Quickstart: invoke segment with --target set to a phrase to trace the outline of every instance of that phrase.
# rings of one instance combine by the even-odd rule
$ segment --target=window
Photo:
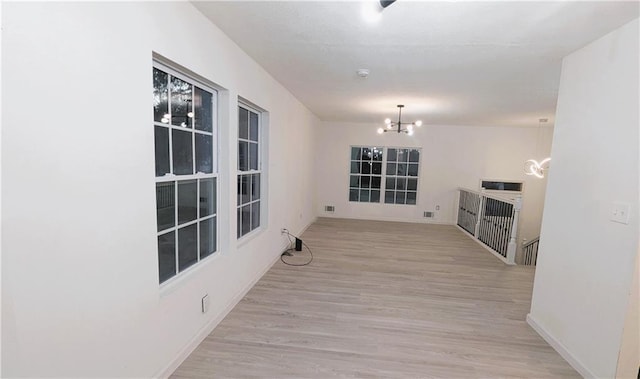
[[[238,109],[238,157],[237,194],[237,237],[241,238],[260,227],[261,213],[261,186],[262,182],[261,141],[261,122],[259,112],[241,103]]]
[[[417,192],[420,150],[413,148],[390,148],[351,146],[349,188],[349,201],[358,202],[381,203],[381,192],[384,192],[384,203],[391,204],[404,204],[415,205],[417,200]]]
[[[382,174],[383,148],[373,147],[351,147],[350,173],[349,196],[349,200],[355,202],[380,202],[380,193]]]
[[[487,190],[502,191],[506,191],[521,192],[522,190],[523,183],[521,182],[494,181],[485,180],[481,180],[481,187]]]
[[[162,283],[214,253],[217,249],[217,185],[216,138],[217,91],[154,62],[153,76],[156,195],[157,229],[159,272],[159,282]]]
[[[417,197],[417,187],[419,167],[419,159],[420,151],[417,149],[401,149],[389,148],[387,156],[385,188],[385,203],[415,205]]]

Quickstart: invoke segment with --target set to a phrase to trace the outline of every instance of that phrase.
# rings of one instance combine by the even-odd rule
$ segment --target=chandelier
[[[524,166],[524,171],[526,175],[531,175],[541,179],[544,178],[544,174],[549,168],[549,164],[552,158],[548,157],[539,162],[534,159],[529,159],[525,161]],[[541,124],[546,122],[549,120],[546,118],[540,118],[539,121],[537,133],[536,148],[536,154],[538,154],[538,150],[540,137],[540,132]]]
[[[402,109],[405,105],[397,105],[399,112],[398,121],[396,122],[391,121],[389,118],[385,119],[386,128],[380,128],[377,130],[378,134],[382,134],[386,132],[390,132],[405,133],[409,135],[413,135],[414,127],[419,127],[422,125],[422,121],[419,120],[413,123],[401,122],[401,115]]]

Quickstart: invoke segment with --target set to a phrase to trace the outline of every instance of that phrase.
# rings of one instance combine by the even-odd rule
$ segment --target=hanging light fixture
[[[539,162],[534,159],[530,159],[525,161],[524,168],[525,174],[534,176],[538,178],[544,178],[544,171],[548,170],[551,159],[552,158],[548,157]],[[536,145],[536,154],[538,154],[538,148],[540,136],[540,129],[541,123],[545,123],[549,120],[545,118],[540,118],[539,121],[537,136]]]
[[[396,122],[391,121],[389,118],[385,119],[386,128],[380,128],[377,130],[378,134],[382,134],[386,132],[390,132],[405,133],[409,135],[413,135],[414,127],[418,127],[422,126],[422,121],[419,120],[415,122],[411,123],[401,122],[401,115],[402,109],[405,105],[397,105],[399,112],[398,121]]]

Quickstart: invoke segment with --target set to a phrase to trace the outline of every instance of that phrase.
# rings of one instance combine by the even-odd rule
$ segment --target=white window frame
[[[385,154],[383,157],[384,163],[383,173],[384,171],[384,181],[382,188],[381,203],[388,205],[397,205],[402,206],[406,205],[413,206],[418,206],[418,197],[420,182],[420,161],[422,154],[421,148],[417,147],[397,147],[391,146],[389,147],[385,147]],[[406,195],[405,198],[405,203],[395,203],[395,199],[393,203],[386,203],[386,180],[388,177],[399,178],[406,178],[404,179],[415,178],[416,180],[416,200],[415,204],[410,204],[406,203]],[[416,177],[408,175],[408,165],[407,168],[407,175],[389,175],[387,171],[387,167],[388,163],[395,163],[388,161],[389,154],[388,149],[403,150],[407,150],[408,152],[412,150],[417,150],[418,152],[417,173]],[[394,188],[394,200],[398,191],[398,190]],[[405,188],[403,191],[406,193],[410,191]],[[411,164],[411,161],[407,161],[406,164]],[[394,162],[397,164],[397,160]]]
[[[348,200],[350,203],[363,204],[376,204],[390,206],[394,205],[403,206],[415,206],[419,205],[418,203],[420,183],[420,162],[422,154],[422,149],[418,147],[396,147],[392,146],[388,147],[384,146],[380,147],[376,146],[352,145],[349,147],[348,184]],[[351,156],[353,148],[357,148],[382,149],[383,154],[381,175],[370,173],[371,174],[351,173],[351,165],[354,161]],[[409,176],[407,166],[407,175],[402,176],[398,175],[389,175],[387,171],[388,163],[397,163],[397,161],[393,162],[388,162],[389,154],[388,149],[403,150],[417,150],[419,154],[417,164],[418,171],[416,176]],[[351,176],[363,176],[363,175],[371,177],[376,176],[381,176],[380,195],[378,202],[351,200],[350,194],[351,190],[357,187],[351,187]],[[406,203],[406,196],[405,203],[396,203],[395,199],[396,193],[400,191],[396,189],[390,190],[394,192],[394,203],[385,203],[386,191],[386,184],[387,178],[395,178],[416,179],[416,200],[414,204]],[[406,193],[415,191],[413,190],[404,189],[405,190],[399,190]],[[407,160],[407,164],[414,163]]]
[[[349,149],[349,173],[348,198],[349,202],[358,203],[368,203],[375,204],[380,203],[382,196],[384,193],[384,173],[386,152],[384,147],[357,145],[352,145]],[[354,162],[364,162],[368,161],[363,159],[355,160],[352,157],[352,152],[354,148],[365,149],[363,148],[369,149],[373,152],[376,150],[382,150],[383,159],[379,162],[381,166],[380,174],[373,174],[373,163],[379,161],[373,161],[373,158],[369,161],[371,165],[371,169],[369,174],[363,174],[362,172],[354,173],[351,172],[351,167]],[[368,187],[369,195],[369,201],[360,201],[362,190],[368,190],[361,187],[359,183],[358,187],[351,187],[351,176],[358,176],[360,179],[364,176],[370,177],[370,182]],[[380,188],[372,189],[371,185],[374,177],[380,177]],[[378,201],[371,201],[371,191],[378,191],[379,193]],[[358,190],[358,200],[351,200],[351,191],[356,189]]]
[[[166,287],[209,258],[216,256],[219,251],[220,241],[220,219],[219,215],[220,203],[219,151],[218,141],[219,137],[218,117],[219,107],[219,89],[212,85],[161,62],[154,59],[151,68],[163,71],[170,75],[208,92],[212,93],[212,128],[211,132],[199,130],[194,127],[187,129],[178,125],[153,121],[154,131],[156,126],[160,126],[169,129],[169,173],[164,175],[155,177],[156,189],[158,183],[174,182],[174,226],[160,231],[156,231],[156,251],[159,255],[158,238],[163,235],[174,232],[174,243],[175,271],[174,275],[160,283],[161,288]],[[214,186],[216,206],[213,214],[200,217],[200,205],[197,206],[197,215],[195,219],[185,223],[179,224],[178,213],[178,187],[181,182],[195,181],[197,189],[196,199],[200,200],[200,184],[202,179],[210,179],[214,179]],[[179,243],[178,236],[179,230],[192,225],[198,225],[200,222],[216,218],[215,233],[215,251],[205,257],[200,257],[200,227],[196,227],[197,238],[196,243],[197,261],[181,271],[179,265]],[[187,131],[191,132],[192,160],[193,174],[181,175],[173,174],[173,130]],[[197,172],[196,163],[196,134],[211,136],[212,140],[212,173]],[[168,96],[168,112],[171,113],[171,96]],[[160,262],[158,257],[158,276]],[[194,107],[193,101],[190,106]]]
[[[238,116],[237,128],[238,132],[237,141],[238,144],[236,184],[238,187],[238,182],[241,177],[246,177],[251,180],[252,175],[259,174],[259,187],[260,191],[257,199],[250,199],[248,202],[240,204],[238,200],[240,196],[239,190],[236,191],[236,224],[237,228],[236,233],[237,240],[241,243],[246,241],[264,229],[265,211],[265,175],[263,154],[265,149],[264,142],[264,111],[244,100],[239,99],[237,106],[238,113],[242,107],[249,112],[248,119],[249,126],[247,138],[240,138],[239,125],[240,121]],[[251,207],[259,202],[259,224],[254,229],[252,219],[250,218],[250,230],[246,233],[242,235],[242,223],[241,216],[242,212],[241,208],[247,206]],[[248,170],[244,171],[240,171],[240,157],[239,144],[242,142],[247,142],[249,147],[247,151],[247,164]],[[258,123],[258,132],[257,141],[251,140],[250,131],[251,131],[250,122],[251,113],[257,114]],[[250,148],[251,144],[257,144],[257,169],[251,169],[250,153]],[[250,211],[250,217],[254,214]],[[251,188],[248,193],[251,194]]]

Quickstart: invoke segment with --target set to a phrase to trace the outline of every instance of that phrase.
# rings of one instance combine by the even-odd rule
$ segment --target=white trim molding
[[[581,375],[585,378],[597,378],[597,376],[592,372],[576,357],[568,350],[568,348],[557,339],[548,331],[529,313],[526,318],[527,323],[563,358]]]

